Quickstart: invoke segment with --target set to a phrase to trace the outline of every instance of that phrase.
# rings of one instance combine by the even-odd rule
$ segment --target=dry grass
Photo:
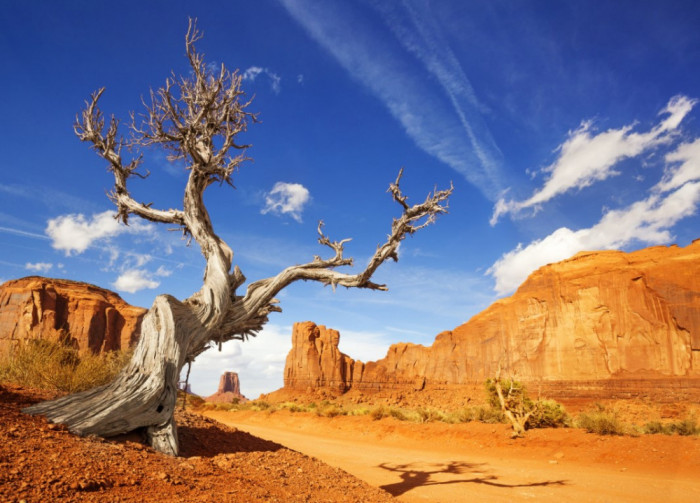
[[[131,355],[131,351],[116,351],[95,355],[91,354],[79,355],[77,350],[62,343],[43,340],[30,340],[18,346],[9,354],[0,359],[0,381],[10,382],[24,386],[70,393],[82,391],[108,383],[113,379],[129,360]]]

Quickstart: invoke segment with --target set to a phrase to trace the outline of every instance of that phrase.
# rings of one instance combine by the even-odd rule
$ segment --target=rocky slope
[[[292,349],[287,359],[285,371],[285,387],[291,389],[310,389],[329,387],[341,390],[396,387],[418,389],[428,385],[456,385],[480,382],[496,374],[499,362],[504,371],[526,381],[559,381],[596,382],[603,380],[666,378],[700,378],[700,239],[686,247],[655,247],[629,253],[615,251],[583,252],[568,260],[542,267],[531,275],[513,296],[500,300],[456,329],[439,334],[431,347],[407,343],[393,344],[384,359],[364,364],[340,353],[337,348],[339,333],[309,322],[297,323],[294,328]]]
[[[37,277],[27,277],[22,279],[12,280],[0,285],[0,353],[8,351],[12,344],[20,340],[41,338],[54,340],[65,337],[82,352],[89,351],[96,352],[126,348],[134,344],[139,337],[141,320],[147,310],[130,305],[115,293],[89,284],[66,280]]]
[[[43,417],[23,414],[21,409],[52,396],[3,382],[0,390],[0,502],[120,502],[124,503],[197,502],[235,503],[240,502],[393,502],[390,494],[363,482],[340,469],[331,467],[320,461],[190,412],[176,411],[181,457],[166,456],[140,444],[138,435],[123,436],[107,440],[96,436],[80,437],[71,434],[62,426],[48,423]]]
[[[240,391],[240,381],[237,373],[227,371],[222,374],[217,392],[205,399],[206,401],[218,403],[225,403],[244,402],[248,400]]]

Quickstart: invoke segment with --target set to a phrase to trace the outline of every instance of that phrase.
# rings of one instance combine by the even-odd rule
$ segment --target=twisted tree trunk
[[[198,244],[207,262],[202,288],[186,300],[180,301],[169,295],[159,295],[143,319],[140,339],[130,362],[112,383],[92,390],[37,404],[26,409],[28,413],[45,415],[49,420],[67,425],[74,433],[109,436],[141,429],[154,449],[173,455],[178,453],[177,432],[173,417],[181,368],[211,346],[235,339],[243,340],[258,333],[267,322],[269,313],[280,310],[274,295],[297,280],[313,280],[327,285],[387,290],[386,286],[371,282],[371,277],[378,267],[388,259],[398,260],[397,250],[403,238],[432,223],[438,215],[446,212],[451,188],[429,194],[423,203],[409,206],[399,187],[402,171],[388,190],[402,208],[402,215],[394,220],[387,241],[379,247],[364,270],[356,274],[346,274],[336,271],[337,267],[353,265],[352,259],[343,257],[344,241],[334,242],[325,236],[319,223],[319,243],[333,250],[334,256],[325,260],[317,256],[309,263],[288,267],[275,276],[251,283],[242,297],[235,292],[246,280],[237,266],[232,269],[233,253],[230,247],[215,234],[203,198],[204,191],[214,182],[231,183],[232,173],[247,157],[230,155],[228,150],[245,148],[234,143],[235,136],[246,129],[247,120],[256,117],[245,111],[247,104],[239,101],[241,77],[221,67],[220,73],[214,75],[193,46],[200,37],[192,21],[186,36],[186,47],[193,74],[180,80],[168,79],[164,87],[152,93],[152,105],[148,108],[141,126],[132,123],[133,138],[128,142],[117,136],[118,121],[112,117],[108,128],[97,105],[104,88],[94,93],[75,126],[77,136],[88,143],[106,160],[115,179],[114,191],[109,195],[118,208],[116,218],[127,224],[129,216],[134,215],[153,222],[175,225]],[[172,159],[185,159],[190,173],[184,190],[183,209],[159,210],[133,199],[127,189],[127,180],[135,175],[143,157],[139,156],[125,164],[121,155],[122,147],[138,148],[156,145],[168,150]]]

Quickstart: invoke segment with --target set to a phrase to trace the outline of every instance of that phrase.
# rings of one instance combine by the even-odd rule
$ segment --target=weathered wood
[[[132,113],[132,139],[118,138],[118,121],[112,117],[107,128],[98,104],[104,88],[93,94],[75,125],[75,132],[82,141],[89,142],[99,155],[107,161],[115,180],[114,191],[109,195],[117,207],[117,218],[127,225],[129,216],[134,215],[150,221],[175,225],[198,244],[206,261],[202,288],[182,302],[168,295],[159,295],[143,320],[140,339],[131,361],[110,385],[28,407],[26,411],[33,414],[43,414],[52,421],[65,424],[75,433],[107,436],[142,429],[154,449],[173,455],[177,454],[177,429],[173,420],[178,380],[182,367],[211,346],[235,339],[243,340],[258,333],[267,322],[269,313],[280,311],[275,296],[284,288],[297,280],[314,280],[326,285],[387,290],[386,286],[373,283],[371,277],[378,267],[388,259],[398,260],[397,247],[405,237],[433,222],[436,216],[445,212],[452,187],[429,195],[423,203],[409,206],[399,187],[402,170],[389,190],[402,209],[402,215],[393,221],[387,241],[378,248],[363,271],[352,275],[335,271],[339,267],[352,265],[352,258],[343,258],[343,242],[332,241],[324,235],[319,223],[319,243],[332,249],[335,255],[327,259],[316,257],[309,263],[288,267],[273,277],[253,282],[242,297],[235,292],[246,280],[236,265],[230,273],[234,257],[231,248],[215,233],[203,199],[204,192],[214,182],[232,184],[231,175],[247,157],[231,153],[247,146],[236,144],[235,139],[257,117],[246,110],[250,102],[242,101],[241,76],[222,67],[217,74],[211,71],[193,45],[202,37],[191,20],[186,39],[186,50],[193,74],[188,77],[167,79],[164,86],[152,94],[141,124],[137,124]],[[170,159],[186,160],[189,173],[181,209],[160,210],[134,200],[127,189],[128,178],[148,176],[137,174],[142,155],[126,163],[121,154],[124,145],[130,150],[155,146],[168,150]]]

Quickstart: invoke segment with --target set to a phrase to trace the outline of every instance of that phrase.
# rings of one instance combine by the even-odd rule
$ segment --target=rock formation
[[[247,401],[247,398],[241,394],[239,377],[237,373],[227,371],[222,374],[217,392],[205,399],[206,401],[218,403],[235,403]]]
[[[338,332],[308,322],[294,324],[292,349],[287,359],[285,371],[285,387],[292,389],[331,387],[337,389],[421,388],[427,385],[456,385],[480,382],[495,375],[500,364],[504,371],[526,381],[560,381],[597,382],[605,380],[668,378],[700,378],[700,239],[685,247],[654,247],[630,253],[616,251],[584,252],[562,262],[545,266],[531,274],[513,296],[498,301],[456,329],[438,334],[431,347],[408,343],[392,345],[384,359],[364,364],[341,353],[337,350]]]
[[[82,352],[96,352],[129,348],[139,339],[141,321],[146,309],[129,305],[118,295],[108,290],[84,283],[72,281],[39,277],[28,277],[12,280],[0,285],[0,353],[7,352],[14,343],[26,339],[66,340]]]

